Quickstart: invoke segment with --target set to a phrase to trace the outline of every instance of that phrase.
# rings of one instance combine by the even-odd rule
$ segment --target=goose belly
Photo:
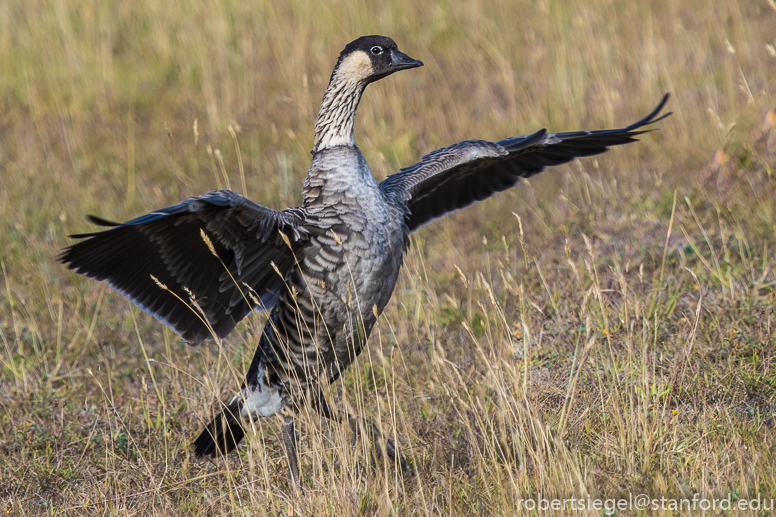
[[[282,323],[281,338],[285,337],[286,368],[293,367],[295,376],[304,379],[326,377],[333,380],[359,355],[377,319],[391,297],[401,265],[406,238],[399,217],[395,225],[378,220],[355,232],[344,223],[312,236],[310,245],[298,267],[287,276],[289,286],[279,315]]]

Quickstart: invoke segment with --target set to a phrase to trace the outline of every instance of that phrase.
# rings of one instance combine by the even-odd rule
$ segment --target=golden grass
[[[329,2],[126,2],[11,0],[0,3],[0,240],[2,275],[0,286],[0,509],[11,515],[182,515],[517,514],[525,497],[620,497],[643,492],[655,497],[751,497],[776,493],[773,435],[776,406],[773,344],[776,123],[774,91],[776,9],[771,1],[558,2]],[[256,436],[226,461],[199,461],[190,456],[189,444],[216,399],[233,394],[253,352],[264,317],[255,314],[221,345],[188,350],[172,333],[101,284],[71,274],[53,260],[69,233],[85,232],[84,212],[120,221],[225,185],[275,209],[295,203],[309,162],[314,117],[337,53],[348,40],[370,33],[390,34],[404,51],[427,65],[369,86],[358,115],[357,141],[379,179],[438,147],[469,138],[497,139],[538,130],[616,127],[641,117],[669,90],[674,115],[635,145],[547,172],[509,192],[430,225],[416,234],[395,294],[364,354],[330,393],[337,404],[370,416],[402,445],[417,471],[405,477],[390,465],[372,465],[369,446],[351,446],[349,432],[311,415],[301,415],[303,494],[295,495],[288,485],[276,421],[256,421]]]

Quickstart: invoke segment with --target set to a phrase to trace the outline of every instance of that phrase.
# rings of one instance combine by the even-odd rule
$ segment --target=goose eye
[[[379,46],[373,46],[370,50],[373,55],[379,55],[383,52],[383,48]]]

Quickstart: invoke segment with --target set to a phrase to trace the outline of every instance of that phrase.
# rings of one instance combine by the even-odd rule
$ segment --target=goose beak
[[[391,67],[392,71],[396,71],[419,67],[423,66],[423,62],[412,58],[401,52],[397,50],[391,50]]]

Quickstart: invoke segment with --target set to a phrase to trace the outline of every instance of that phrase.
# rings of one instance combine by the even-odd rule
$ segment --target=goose
[[[311,165],[303,185],[303,205],[280,211],[265,207],[229,190],[212,191],[120,224],[89,215],[91,222],[110,229],[74,236],[81,240],[63,249],[57,260],[75,272],[108,284],[153,317],[172,327],[182,339],[193,345],[228,335],[240,321],[255,309],[270,311],[240,391],[229,401],[220,405],[216,416],[192,443],[196,456],[215,456],[233,451],[244,437],[248,419],[282,414],[281,435],[292,484],[300,486],[294,414],[305,406],[334,421],[348,420],[354,431],[367,430],[376,442],[380,436],[375,424],[331,407],[323,396],[322,385],[336,381],[361,353],[376,322],[392,296],[411,233],[435,219],[510,188],[549,167],[605,152],[611,147],[632,142],[648,126],[672,114],[660,114],[669,99],[668,93],[645,118],[621,129],[553,133],[543,129],[531,134],[496,141],[468,140],[428,153],[419,162],[377,182],[353,137],[358,104],[367,85],[397,72],[423,66],[422,62],[402,53],[391,38],[372,34],[347,43],[336,62],[315,123]],[[405,471],[411,468],[390,439],[377,451],[390,455]]]

